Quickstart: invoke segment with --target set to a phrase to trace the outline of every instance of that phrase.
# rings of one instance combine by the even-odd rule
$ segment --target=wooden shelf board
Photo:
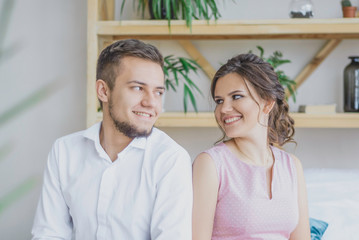
[[[359,128],[359,113],[347,113],[325,114],[314,114],[294,113],[289,114],[295,119],[295,128]],[[181,112],[166,112],[162,113],[155,125],[158,127],[217,127],[217,124],[215,120],[212,112],[190,113],[185,114]],[[97,113],[97,121],[101,121],[102,117],[102,113]]]
[[[353,18],[351,19],[291,19],[269,20],[219,20],[216,22],[212,20],[208,22],[203,20],[194,20],[192,26],[192,32],[185,26],[185,22],[181,20],[175,20],[171,22],[171,29],[169,30],[166,20],[139,20],[117,21],[98,21],[96,26],[97,30],[97,34],[103,36],[110,35],[115,37],[115,39],[132,37],[154,39],[239,39],[243,38],[247,39],[270,38],[293,38],[297,39],[308,38],[359,38],[359,18]]]

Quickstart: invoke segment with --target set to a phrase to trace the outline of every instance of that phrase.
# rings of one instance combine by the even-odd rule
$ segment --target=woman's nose
[[[230,101],[223,101],[223,103],[221,105],[221,111],[222,113],[226,113],[232,111],[233,109],[232,105]]]

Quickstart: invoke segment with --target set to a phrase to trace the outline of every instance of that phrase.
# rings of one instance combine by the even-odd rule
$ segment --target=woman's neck
[[[271,166],[273,162],[273,158],[271,149],[267,140],[267,138],[255,139],[234,138],[234,139],[230,140],[232,141],[232,147],[236,149],[235,150],[239,156],[241,160],[248,162],[255,165],[262,166]]]

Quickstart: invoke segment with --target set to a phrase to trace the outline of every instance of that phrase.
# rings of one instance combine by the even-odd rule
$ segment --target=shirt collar
[[[99,122],[97,123],[85,130],[83,135],[84,137],[94,141],[97,146],[100,146],[100,142],[99,138],[100,130],[102,123],[103,122]],[[133,139],[129,145],[129,146],[141,149],[145,149],[147,141],[147,137],[139,137],[141,138],[137,138]]]

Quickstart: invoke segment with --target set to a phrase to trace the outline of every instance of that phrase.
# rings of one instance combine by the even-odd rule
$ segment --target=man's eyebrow
[[[165,90],[165,87],[163,86],[159,86],[155,88],[158,89]]]
[[[136,80],[131,80],[133,81],[128,81],[127,84],[132,84],[133,83],[143,85],[148,85],[146,83]]]
[[[127,84],[138,84],[143,86],[147,86],[148,84],[145,83],[137,80],[131,80],[133,81],[128,81]],[[156,89],[166,90],[165,89],[165,87],[163,86],[157,86]]]

